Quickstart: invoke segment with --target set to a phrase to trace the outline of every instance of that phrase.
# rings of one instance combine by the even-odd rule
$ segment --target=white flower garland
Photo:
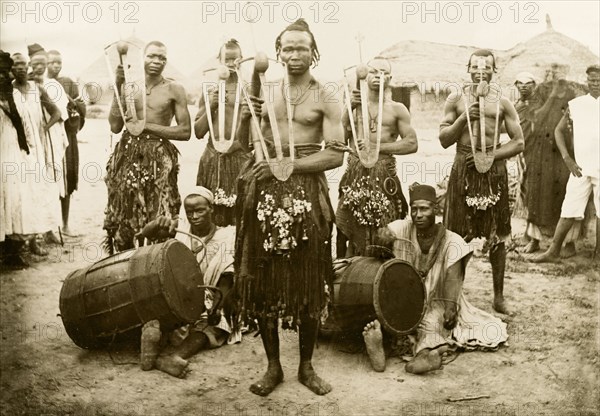
[[[360,225],[379,227],[382,225],[383,215],[391,209],[391,202],[382,190],[379,184],[379,178],[375,178],[375,182],[371,181],[369,175],[362,177],[350,186],[345,186],[341,189],[345,197],[343,205],[351,209],[356,220]]]
[[[257,218],[261,224],[261,229],[266,235],[263,245],[264,250],[270,253],[274,251],[278,253],[291,250],[297,247],[298,243],[293,228],[295,224],[302,227],[302,240],[306,241],[308,238],[304,224],[304,215],[312,210],[312,204],[306,200],[304,191],[298,187],[296,194],[296,198],[290,193],[284,194],[279,198],[276,199],[272,194],[261,191],[260,198],[257,207]]]
[[[235,206],[237,195],[235,194],[228,196],[222,188],[218,188],[215,190],[214,197],[214,204],[217,205],[221,205],[227,207],[231,207]]]

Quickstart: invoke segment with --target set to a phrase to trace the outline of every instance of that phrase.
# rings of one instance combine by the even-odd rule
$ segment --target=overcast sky
[[[546,30],[546,14],[550,14],[554,28],[588,46],[596,55],[600,55],[600,10],[598,1],[513,1],[483,2],[471,1],[441,2],[406,1],[266,2],[116,1],[100,2],[84,1],[29,2],[0,1],[2,9],[0,36],[1,49],[11,52],[27,52],[26,44],[37,42],[48,49],[57,49],[62,52],[65,74],[75,76],[99,56],[107,44],[134,34],[144,40],[161,40],[167,45],[170,62],[187,76],[217,53],[219,46],[225,37],[235,37],[240,41],[245,55],[253,55],[256,49],[265,51],[274,57],[274,40],[281,30],[297,17],[304,17],[314,32],[322,57],[315,74],[326,79],[338,79],[342,67],[354,64],[359,60],[356,37],[359,32],[363,35],[362,50],[365,59],[402,40],[420,40],[503,49],[507,49]]]

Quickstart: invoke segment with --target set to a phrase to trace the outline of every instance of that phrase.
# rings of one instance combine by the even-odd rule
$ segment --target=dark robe
[[[542,228],[545,233],[553,234],[554,230],[559,219],[569,173],[555,142],[554,130],[568,107],[568,101],[583,93],[580,85],[573,83],[569,83],[565,96],[549,98],[553,87],[552,81],[539,84],[534,93],[537,100],[533,105],[539,110],[550,99],[550,109],[544,114],[536,114],[533,131],[525,141],[524,155],[526,166],[525,180],[527,193],[526,200],[529,222]]]

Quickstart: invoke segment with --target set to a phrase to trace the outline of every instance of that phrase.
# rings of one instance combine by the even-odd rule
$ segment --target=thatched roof
[[[547,72],[553,64],[568,65],[569,69],[567,79],[574,81],[585,79],[585,67],[599,62],[599,58],[585,46],[573,39],[552,29],[551,23],[546,31],[507,50],[494,50],[497,60],[498,72],[494,79],[502,85],[513,85],[515,75],[522,71],[531,72],[541,80],[545,80]],[[393,85],[401,85],[415,82],[420,89],[424,83],[426,90],[432,90],[438,82],[442,88],[446,84],[466,81],[471,79],[465,70],[470,54],[480,47],[470,46],[461,46],[422,41],[413,41],[407,40],[398,43],[382,51],[380,55],[387,57],[392,62]]]
[[[499,78],[502,83],[514,83],[514,78],[520,71],[528,71],[542,80],[546,79],[546,74],[552,65],[567,66],[567,79],[573,81],[580,81],[585,80],[585,71],[588,66],[599,62],[599,57],[586,47],[577,41],[559,32],[549,29],[523,43],[518,44],[507,51],[501,51],[498,56]]]
[[[443,84],[463,81],[469,79],[466,70],[466,64],[471,53],[479,48],[471,46],[460,46],[426,41],[406,40],[398,43],[378,54],[389,59],[392,65],[393,85],[408,85],[415,84],[420,88],[423,83],[429,90],[437,83]]]

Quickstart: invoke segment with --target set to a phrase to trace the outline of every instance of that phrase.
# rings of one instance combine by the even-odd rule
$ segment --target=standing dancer
[[[441,123],[439,139],[443,147],[447,148],[456,143],[457,150],[449,181],[444,218],[444,224],[450,230],[455,232],[469,242],[474,238],[486,237],[492,271],[494,296],[493,307],[497,312],[509,314],[503,295],[506,255],[505,240],[511,233],[510,212],[508,202],[508,180],[505,160],[523,151],[524,145],[523,135],[516,110],[509,100],[491,92],[488,84],[496,70],[495,57],[490,50],[477,50],[471,56],[467,67],[473,83],[458,94],[452,94],[447,98],[444,110],[444,118]],[[499,146],[499,125],[503,122],[510,139],[506,145]]]
[[[167,48],[162,42],[152,41],[145,46],[144,59],[146,106],[146,121],[143,133],[136,137],[126,128],[108,161],[106,183],[108,190],[108,201],[105,213],[104,229],[108,232],[107,244],[109,253],[133,248],[135,235],[150,221],[162,215],[177,219],[181,204],[177,184],[178,162],[177,149],[169,140],[189,140],[191,132],[185,89],[178,83],[163,77],[162,73],[167,63]],[[113,133],[121,133],[126,123],[121,115],[116,95],[113,100],[109,117],[110,128]],[[116,87],[120,90],[125,81],[123,66],[119,65],[116,72]],[[178,125],[170,126],[174,116]]]
[[[260,331],[268,361],[268,368],[262,379],[251,386],[249,390],[258,395],[267,396],[284,380],[279,354],[278,317],[299,329],[300,357],[298,380],[316,394],[323,395],[331,391],[331,386],[317,375],[312,366],[312,357],[317,335],[319,318],[327,303],[325,283],[333,277],[332,263],[331,234],[334,215],[328,195],[328,188],[324,172],[341,165],[343,161],[343,130],[339,105],[333,100],[328,100],[326,90],[312,77],[309,67],[319,61],[319,52],[313,35],[305,21],[300,19],[286,28],[277,38],[275,44],[277,55],[286,65],[286,80],[264,94],[269,117],[263,116],[262,131],[277,152],[295,150],[295,158],[273,163],[262,161],[250,166],[238,182],[236,255],[235,268],[237,275],[236,286],[243,300],[243,311],[258,319]],[[274,172],[280,175],[284,169],[291,169],[291,175],[285,182],[274,178]],[[246,131],[250,120],[247,115],[242,122]],[[258,107],[260,101],[252,97],[253,107]],[[254,145],[257,153],[264,147]],[[275,103],[268,102],[272,96]]]
[[[353,149],[349,156],[347,169],[340,182],[340,197],[336,214],[336,224],[338,228],[338,235],[336,249],[338,258],[364,255],[366,246],[372,244],[378,227],[383,227],[392,221],[404,218],[409,210],[396,171],[396,156],[415,153],[418,147],[416,133],[410,122],[410,114],[404,105],[390,100],[380,93],[380,85],[383,80],[383,90],[388,87],[391,77],[391,66],[388,60],[382,57],[377,57],[368,62],[368,71],[366,79],[368,90],[368,100],[367,104],[369,119],[361,121],[369,125],[369,139],[372,147],[376,145],[376,140],[381,141],[375,165],[368,168],[362,164],[352,140],[352,130],[349,115],[344,112],[343,121],[347,137]],[[353,91],[351,106],[354,110],[361,104],[360,91]],[[353,211],[365,212],[359,218]],[[375,210],[369,208],[373,204],[379,205]],[[382,118],[380,132],[377,121]],[[366,184],[368,188],[368,195],[364,193]],[[349,238],[348,248],[344,239]],[[353,115],[357,119],[361,115]]]
[[[241,140],[235,140],[231,143],[229,148],[222,153],[216,149],[213,141],[216,137],[210,137],[199,163],[197,178],[197,185],[206,187],[212,191],[215,197],[213,221],[219,226],[231,225],[235,223],[235,216],[234,209],[236,193],[236,180],[242,168],[250,159],[247,137]],[[221,136],[228,140],[234,135],[241,121],[237,116],[241,86],[237,74],[236,68],[242,57],[241,47],[236,39],[229,39],[221,48],[218,56],[219,62],[228,69],[227,78],[225,82],[224,111],[221,116],[224,120],[212,126],[208,125],[218,118],[219,100],[219,89],[214,89],[207,94],[210,101],[208,107],[203,93],[200,98],[199,107],[194,126],[195,134],[198,139],[204,138],[209,131],[217,137]],[[224,125],[224,132],[220,131],[220,125]],[[206,112],[210,109],[210,117]]]

